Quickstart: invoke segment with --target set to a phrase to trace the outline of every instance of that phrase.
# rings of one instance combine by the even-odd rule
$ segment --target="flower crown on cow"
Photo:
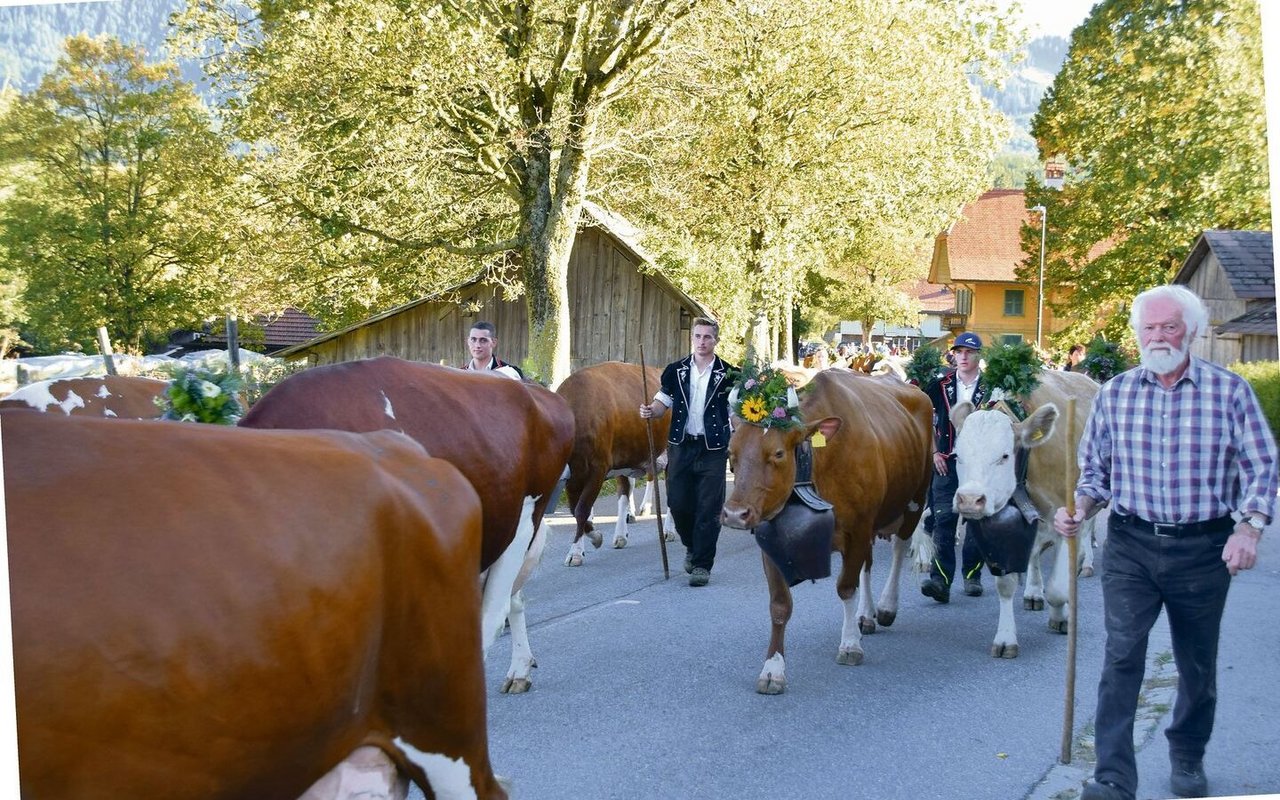
[[[736,415],[748,423],[763,427],[791,428],[801,425],[798,398],[785,373],[775,368],[760,369],[756,364],[748,364],[743,368],[737,384],[730,394],[730,405]]]

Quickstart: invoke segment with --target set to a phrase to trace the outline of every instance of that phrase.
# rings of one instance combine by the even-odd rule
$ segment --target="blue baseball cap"
[[[975,350],[981,350],[983,346],[979,336],[971,332],[964,332],[957,336],[952,345],[951,349],[954,350],[960,348],[967,348]]]

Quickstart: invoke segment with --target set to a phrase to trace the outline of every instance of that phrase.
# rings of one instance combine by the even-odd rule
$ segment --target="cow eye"
[[[1009,458],[1009,455],[1010,454],[1006,453],[1002,455],[1001,460],[1003,462],[1007,462]]]
[[[773,458],[778,461],[781,461],[785,457],[785,453],[783,449],[779,449],[775,451]]]

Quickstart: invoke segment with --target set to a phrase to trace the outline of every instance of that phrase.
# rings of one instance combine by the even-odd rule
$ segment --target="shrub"
[[[240,382],[235,376],[227,372],[216,372],[200,369],[180,369],[174,375],[161,404],[164,408],[163,419],[191,422],[234,425],[244,413],[236,394],[240,388]]]
[[[915,350],[905,370],[909,381],[923,389],[946,368],[941,351],[930,345],[924,345]]]
[[[1128,369],[1132,364],[1132,359],[1118,343],[1108,341],[1098,336],[1088,345],[1085,357],[1079,367],[1092,378],[1101,383]]]
[[[1267,361],[1263,362],[1236,363],[1229,366],[1230,370],[1244,377],[1250,384],[1257,395],[1273,435],[1280,440],[1280,361]]]

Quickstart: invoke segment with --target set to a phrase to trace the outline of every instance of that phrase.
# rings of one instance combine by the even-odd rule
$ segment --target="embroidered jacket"
[[[925,390],[933,405],[933,421],[935,445],[938,452],[950,457],[954,443],[955,431],[950,419],[951,408],[958,402],[959,383],[954,370],[949,370],[945,374],[931,382]],[[975,407],[981,407],[988,399],[989,390],[979,373],[971,401]]]
[[[718,450],[727,448],[730,433],[728,397],[733,383],[729,378],[729,370],[734,368],[717,355],[712,365],[707,388],[703,417],[707,450]],[[669,431],[669,444],[680,444],[685,438],[685,429],[689,414],[689,399],[691,395],[692,355],[666,366],[661,379],[661,389],[657,396],[659,400],[670,407],[673,414]]]
[[[523,372],[517,367],[500,360],[495,356],[493,356],[488,366],[483,369],[497,372],[507,377],[523,380]],[[470,360],[463,367],[464,371],[473,369]]]

